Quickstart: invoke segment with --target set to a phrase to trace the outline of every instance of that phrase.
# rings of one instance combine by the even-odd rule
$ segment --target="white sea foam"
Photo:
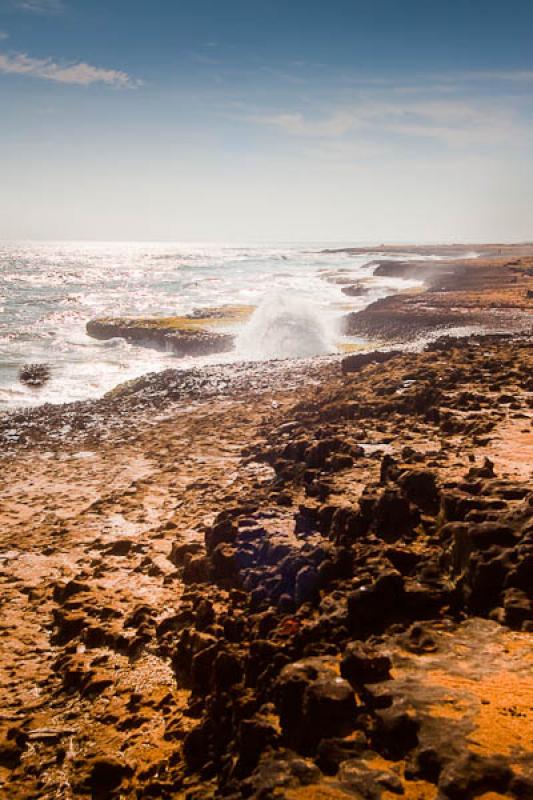
[[[237,354],[244,358],[256,360],[282,358],[299,358],[320,355],[335,351],[331,326],[327,320],[327,315],[318,305],[300,298],[296,292],[282,293],[278,291],[269,294],[265,297],[239,335],[236,348]]]
[[[320,252],[326,245],[215,245],[172,243],[0,243],[0,294],[3,310],[0,320],[0,409],[99,397],[118,383],[151,371],[239,359],[303,357],[333,352],[338,341],[337,324],[342,316],[410,283],[386,278],[373,278],[369,263],[375,256]],[[196,310],[227,304],[257,306],[257,310],[245,325],[235,324],[230,330],[238,335],[235,352],[198,359],[182,359],[115,340],[100,342],[85,335],[86,321],[98,316],[149,315],[184,315]],[[39,390],[22,386],[17,379],[18,368],[27,362],[49,362],[52,380]],[[360,297],[349,297],[342,293],[342,285],[327,279],[341,274],[355,283],[364,278],[370,293]]]

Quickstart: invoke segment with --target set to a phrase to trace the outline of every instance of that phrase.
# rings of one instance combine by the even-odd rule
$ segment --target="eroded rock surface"
[[[533,787],[531,766],[532,716],[533,359],[530,338],[495,336],[439,340],[424,352],[368,360],[344,370],[333,361],[321,371],[311,366],[290,373],[273,370],[262,382],[237,382],[223,394],[190,382],[160,399],[172,376],[153,376],[104,401],[109,413],[97,419],[102,430],[55,438],[29,419],[26,437],[5,459],[2,477],[2,710],[0,748],[0,780],[8,798],[322,798],[424,798],[527,797]],[[134,410],[153,391],[145,416]],[[96,414],[98,403],[83,408]]]

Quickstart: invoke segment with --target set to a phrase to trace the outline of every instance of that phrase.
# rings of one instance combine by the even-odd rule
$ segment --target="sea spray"
[[[279,358],[298,358],[325,354],[335,350],[328,323],[319,307],[308,301],[302,300],[295,292],[272,292],[264,298],[239,336],[237,342],[237,351],[241,357],[256,360]]]
[[[369,278],[375,253],[327,252],[331,243],[242,245],[169,243],[52,242],[0,243],[0,410],[100,397],[121,382],[167,368],[186,369],[228,360],[315,355],[335,350],[335,343],[345,339],[338,324],[343,314],[360,310],[373,300],[414,283],[387,277],[372,277],[367,296],[348,298],[341,292],[341,286]],[[263,307],[240,338],[240,347],[228,354],[185,359],[117,339],[104,342],[86,336],[86,323],[91,319],[109,316],[178,316],[234,304]],[[52,379],[39,389],[19,383],[18,371],[28,363],[50,363]],[[242,326],[236,325],[230,332],[238,334]]]

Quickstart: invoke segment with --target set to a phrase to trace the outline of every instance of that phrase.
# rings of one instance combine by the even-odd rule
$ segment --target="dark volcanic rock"
[[[346,735],[355,727],[356,705],[354,693],[347,681],[337,675],[334,668],[335,662],[327,658],[310,658],[287,666],[281,671],[276,687],[276,700],[279,711],[282,730],[288,745],[303,752],[313,752],[321,739]]]
[[[343,655],[341,663],[341,675],[349,681],[356,688],[367,683],[374,683],[389,679],[390,675],[391,662],[388,656],[379,652],[369,644],[362,642],[350,642]]]
[[[451,800],[467,800],[472,797],[488,792],[506,793],[513,776],[512,771],[505,759],[495,756],[486,758],[473,753],[466,753],[463,757],[454,761],[441,772],[438,785],[440,792],[447,798]]]
[[[380,770],[369,767],[362,760],[352,760],[342,763],[337,780],[341,786],[357,796],[369,800],[380,800],[383,792],[385,791],[401,795],[404,791],[399,776],[392,771]]]
[[[440,495],[435,474],[429,470],[419,469],[409,470],[400,475],[398,482],[399,485],[408,499],[420,508],[430,513],[436,514],[439,508],[440,500]]]
[[[399,355],[399,353],[395,351],[374,351],[370,352],[358,353],[345,357],[342,361],[342,369],[344,373],[352,373],[358,371],[368,364],[379,364],[384,363]]]
[[[51,375],[51,369],[49,365],[45,364],[27,364],[20,368],[18,375],[20,382],[34,388],[38,388],[49,382]]]

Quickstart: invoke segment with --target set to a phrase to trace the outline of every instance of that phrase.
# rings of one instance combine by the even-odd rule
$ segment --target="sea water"
[[[176,243],[0,242],[0,409],[31,406],[47,402],[57,403],[99,397],[121,382],[151,371],[235,360],[306,357],[336,352],[351,341],[343,336],[340,321],[347,312],[360,310],[374,300],[415,282],[373,277],[375,253],[353,255],[343,252],[322,252],[332,244],[209,245]],[[256,307],[250,319],[226,327],[236,335],[236,347],[231,353],[201,358],[185,358],[127,343],[120,338],[100,342],[86,335],[86,323],[92,318],[104,316],[185,315],[228,304]],[[17,378],[21,365],[29,363],[47,363],[51,369],[51,380],[39,389],[24,386]],[[363,280],[369,293],[352,298],[342,292],[343,286]]]

